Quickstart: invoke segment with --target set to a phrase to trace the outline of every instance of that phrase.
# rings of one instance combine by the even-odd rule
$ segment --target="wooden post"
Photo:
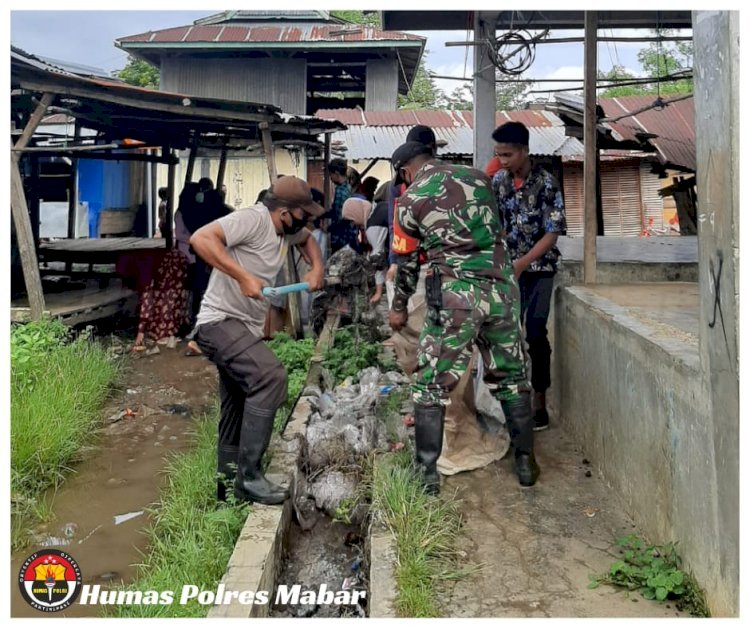
[[[260,127],[264,152],[269,174],[270,186],[272,186],[277,177],[275,157],[270,128],[267,123],[260,123]],[[288,310],[292,331],[292,335],[296,338],[300,337],[302,332],[300,312],[301,306],[300,293],[292,293],[287,297]],[[287,255],[285,262],[284,277],[286,283],[292,283],[294,260],[291,249]]]
[[[219,166],[216,183],[216,190],[220,192],[223,182],[225,175],[226,170],[227,154],[228,151],[227,146],[227,141],[225,138],[221,151],[220,161]]]
[[[380,158],[376,158],[372,160],[371,160],[367,167],[366,167],[360,175],[361,179],[364,180],[365,176],[374,166],[379,160],[380,162]]]
[[[193,177],[194,167],[197,155],[199,134],[197,132],[193,137],[192,141],[185,175],[184,186],[191,182]]]
[[[22,266],[29,302],[31,320],[38,320],[43,316],[45,305],[41,279],[31,226],[28,207],[26,201],[19,165],[21,153],[11,151],[11,210],[16,230],[16,234]],[[46,111],[55,98],[55,94],[45,92],[15,145],[11,142],[11,148],[22,149],[26,147],[43,118]]]
[[[273,184],[277,177],[276,165],[271,133],[268,123],[260,123],[259,126],[261,133],[264,152],[269,175],[270,184]]]
[[[74,240],[78,215],[78,195],[79,191],[78,184],[78,159],[72,159],[69,206],[67,237]],[[76,119],[74,134],[74,146],[79,141],[81,128],[79,123]]]
[[[165,237],[167,250],[173,248],[173,220],[175,201],[175,160],[170,159],[168,163],[168,194],[166,211],[165,216],[165,227],[163,235]],[[162,146],[162,157],[166,158],[171,155],[171,150],[169,145]]]
[[[150,168],[151,186],[151,197],[149,201],[149,210],[151,213],[151,231],[148,236],[152,238],[154,233],[158,227],[158,208],[160,201],[158,194],[158,174],[157,170],[158,166],[156,163],[149,162],[151,169]],[[147,155],[156,157],[158,156],[156,150],[149,150]]]
[[[328,167],[331,157],[331,133],[326,133],[324,137],[324,160],[323,164],[324,190],[323,189],[324,197],[324,207],[326,210],[330,208],[331,199],[330,198],[330,175]]]
[[[597,63],[597,11],[585,11],[584,61],[584,253],[583,276],[585,284],[596,283],[596,258],[597,216],[596,183],[597,124],[596,115],[596,85]]]
[[[26,182],[27,198],[27,202],[29,209],[29,215],[35,249],[39,247],[40,231],[40,201],[39,197],[40,189],[40,164],[38,155],[31,155],[29,158],[29,165],[30,169],[29,176]]]

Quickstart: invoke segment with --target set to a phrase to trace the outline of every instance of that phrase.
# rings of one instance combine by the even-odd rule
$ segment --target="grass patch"
[[[703,593],[692,575],[682,570],[682,562],[674,544],[660,545],[651,545],[636,535],[630,534],[616,540],[623,558],[613,563],[607,573],[590,576],[589,588],[595,588],[603,583],[638,591],[646,599],[664,602],[668,600],[674,601],[677,608],[697,617],[709,617],[710,613]]]
[[[100,411],[120,370],[119,362],[87,333],[72,337],[69,329],[57,320],[44,320],[12,327],[11,332],[11,438],[12,544],[14,548],[22,547],[27,541],[25,530],[43,515],[50,505],[41,502],[42,493],[51,486],[58,486],[80,453],[81,448],[91,440],[91,434],[101,421]]]
[[[167,482],[158,505],[150,510],[152,522],[146,533],[149,539],[149,552],[139,566],[137,580],[124,589],[130,591],[174,591],[175,603],[171,605],[125,605],[110,608],[107,613],[117,617],[205,617],[213,606],[199,604],[194,598],[183,605],[179,604],[179,597],[184,584],[194,584],[201,590],[214,590],[226,571],[226,567],[248,513],[250,505],[233,503],[218,507],[215,499],[217,431],[215,417],[204,417],[197,423],[196,446],[190,452],[174,455],[166,468]]]
[[[457,570],[458,555],[455,541],[461,529],[461,517],[456,503],[449,498],[428,496],[415,476],[411,461],[412,455],[407,447],[398,452],[384,456],[381,463],[376,465],[373,481],[373,509],[394,535],[397,544],[398,560],[396,571],[397,596],[396,609],[401,617],[441,617],[440,608],[436,602],[440,597],[438,589],[442,582],[463,577],[473,570]]]

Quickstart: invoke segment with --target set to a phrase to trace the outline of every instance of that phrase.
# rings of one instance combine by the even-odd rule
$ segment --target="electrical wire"
[[[511,76],[518,76],[530,68],[535,59],[536,43],[549,36],[549,28],[532,35],[527,29],[512,29],[496,37],[487,36],[486,41],[489,51],[490,62],[502,73]]]

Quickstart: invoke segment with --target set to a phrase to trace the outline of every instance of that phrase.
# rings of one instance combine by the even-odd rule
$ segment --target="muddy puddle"
[[[143,531],[149,524],[147,508],[157,500],[168,455],[189,449],[195,418],[212,408],[216,387],[215,369],[205,358],[184,356],[184,344],[179,344],[176,349],[161,349],[160,354],[130,358],[117,392],[103,410],[104,424],[87,459],[78,463],[54,496],[52,520],[30,531],[32,542],[11,556],[11,582],[16,582],[19,568],[29,555],[46,547],[66,551],[76,560],[81,569],[83,583],[111,586],[132,581],[137,573],[135,567],[148,547]],[[12,586],[11,617],[39,617],[45,614],[30,608],[22,598],[17,586]],[[55,616],[79,617],[98,615],[98,607],[74,604]]]

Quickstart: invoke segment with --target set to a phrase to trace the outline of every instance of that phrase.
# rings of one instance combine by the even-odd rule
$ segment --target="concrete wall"
[[[707,380],[702,375],[697,344],[688,344],[676,338],[658,334],[627,314],[626,310],[580,285],[556,290],[554,301],[554,368],[551,401],[558,410],[564,427],[574,435],[587,455],[624,502],[629,513],[650,540],[657,542],[679,541],[680,553],[706,592],[713,615],[736,615],[738,600],[720,559],[728,542],[723,522],[717,515],[723,478],[718,472]]]
[[[715,602],[723,614],[737,614],[739,609],[739,358],[738,348],[739,328],[739,167],[739,112],[739,11],[698,11],[693,13],[695,88],[695,118],[697,175],[701,310],[700,327],[701,367],[709,388],[711,424],[718,482],[716,516],[720,526],[721,542],[716,555],[722,596]]]
[[[395,111],[397,107],[398,83],[400,70],[397,59],[372,59],[366,61],[366,84],[365,111]]]
[[[684,282],[698,282],[698,263],[640,263],[618,262],[597,262],[597,280],[604,284],[615,284],[645,282],[679,281]],[[564,259],[556,279],[556,286],[582,284],[583,280],[583,262]]]

